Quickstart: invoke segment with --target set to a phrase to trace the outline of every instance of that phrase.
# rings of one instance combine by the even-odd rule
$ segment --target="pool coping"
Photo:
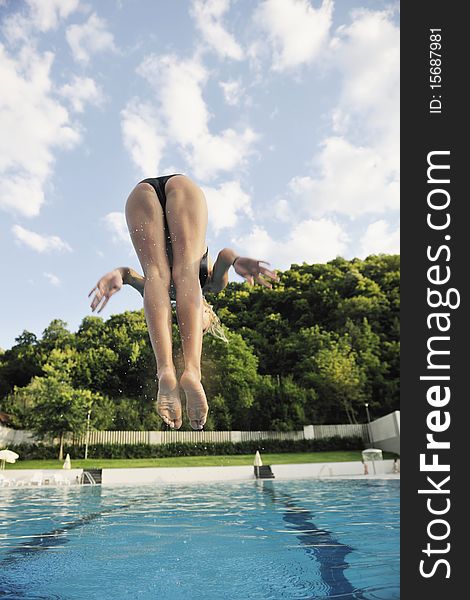
[[[151,484],[220,482],[225,481],[252,481],[256,479],[253,465],[240,466],[179,467],[102,468],[102,486],[130,486]],[[339,479],[343,478],[364,479],[398,479],[400,474],[394,472],[394,460],[389,459],[367,464],[368,474],[365,473],[364,464],[360,461],[314,463],[270,464],[275,480],[314,479]],[[10,469],[1,473],[5,480],[10,480],[8,484],[0,485],[0,489],[16,487],[45,487],[77,485],[84,469],[66,469],[28,470]]]

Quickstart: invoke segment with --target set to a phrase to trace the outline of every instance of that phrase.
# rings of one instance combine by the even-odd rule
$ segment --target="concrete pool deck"
[[[185,467],[169,468],[102,468],[102,486],[130,486],[169,483],[192,483],[255,480],[254,466],[241,466]],[[364,465],[361,461],[287,464],[278,465],[272,464],[271,468],[276,480],[346,478],[399,478],[399,473],[394,473],[394,460],[384,460],[373,463],[367,461],[368,475],[364,474]],[[0,472],[0,487],[17,487],[77,485],[84,469],[24,470],[10,469]]]

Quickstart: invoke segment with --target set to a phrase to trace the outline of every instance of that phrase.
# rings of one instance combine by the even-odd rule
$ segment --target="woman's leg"
[[[154,189],[148,183],[140,183],[134,189],[126,202],[126,219],[133,244],[145,275],[144,300],[144,309],[150,337],[156,360],[158,381],[157,412],[170,427],[178,429],[182,423],[181,401],[172,356],[171,306],[169,297],[170,271],[166,249],[164,215]]]
[[[206,421],[208,409],[206,397],[201,381],[202,319],[202,294],[199,281],[199,271],[200,261],[205,251],[205,240],[207,224],[207,205],[202,190],[185,176],[176,176],[167,181],[166,188],[166,214],[171,237],[173,255],[172,274],[176,292],[177,316],[182,340],[185,368],[180,381],[182,387],[186,394],[188,414],[192,429],[202,429]]]

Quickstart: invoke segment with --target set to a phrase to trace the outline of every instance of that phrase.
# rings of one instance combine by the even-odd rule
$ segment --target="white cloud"
[[[382,214],[399,208],[399,31],[392,21],[392,14],[387,12],[355,11],[351,25],[339,27],[331,43],[329,59],[332,67],[339,71],[341,83],[338,102],[331,110],[332,135],[325,138],[320,145],[320,149],[314,157],[310,173],[292,179],[289,186],[294,196],[294,200],[308,216],[318,217],[332,213],[344,214],[354,218],[365,213]]]
[[[294,263],[322,263],[333,259],[337,256],[343,254],[347,245],[348,237],[339,224],[327,219],[302,221],[290,230],[287,236],[282,239],[271,237],[264,228],[257,226],[247,235],[239,237],[233,240],[244,254],[260,260],[266,260],[272,263],[276,258],[277,264],[272,264],[273,268],[285,269]]]
[[[332,129],[335,134],[339,135],[343,135],[347,133],[351,123],[350,116],[349,114],[344,112],[341,108],[337,107],[332,110],[331,117]]]
[[[230,171],[244,164],[251,151],[257,134],[249,127],[239,131],[228,128],[217,134],[211,134],[209,127],[210,114],[203,97],[202,90],[208,79],[208,72],[198,59],[180,60],[171,55],[161,56],[151,55],[145,59],[137,70],[155,90],[160,115],[170,140],[180,146],[195,176],[200,179],[210,179],[222,171]]]
[[[113,235],[113,241],[117,243],[125,242],[130,245],[132,244],[128,230],[125,215],[123,212],[111,212],[106,215],[103,219],[108,229]]]
[[[9,173],[5,170],[4,179],[0,179],[0,207],[13,213],[19,213],[25,216],[30,217],[38,215],[45,198],[43,187],[45,178],[28,173],[25,168],[19,173]]]
[[[217,235],[221,229],[232,228],[237,225],[240,215],[245,215],[252,218],[251,197],[241,189],[240,182],[236,181],[230,181],[224,183],[217,188],[208,187],[204,187],[203,190],[207,200],[209,217],[209,224],[212,231]]]
[[[194,140],[192,149],[187,157],[194,171],[196,177],[203,179],[210,179],[219,171],[231,172],[238,166],[243,164],[248,156],[251,154],[251,148],[257,137],[251,128],[247,128],[240,133],[232,129],[227,129],[218,135],[213,135],[208,132],[198,140]]]
[[[285,199],[281,198],[277,200],[272,208],[272,213],[276,219],[282,222],[288,222],[292,220],[293,214],[290,203]]]
[[[381,213],[389,209],[398,209],[398,182],[391,179],[388,165],[376,149],[352,145],[347,139],[339,137],[325,139],[321,152],[316,156],[315,165],[318,170],[318,177],[307,176],[294,178],[289,185],[296,197],[295,203],[300,201],[305,212],[312,216],[319,216],[333,212],[355,217],[365,213]]]
[[[57,27],[61,19],[65,19],[78,8],[80,0],[26,0],[31,12],[31,17],[37,28],[42,32],[44,32]]]
[[[339,102],[336,108],[335,122],[351,135],[361,135],[365,143],[376,148],[390,172],[390,177],[396,178],[399,170],[399,143],[400,45],[399,28],[392,22],[392,14],[388,12],[374,12],[362,10],[354,13],[351,25],[339,28],[331,43],[332,59],[342,76],[342,85]]]
[[[66,37],[73,54],[75,60],[80,63],[87,64],[94,53],[105,51],[116,51],[113,34],[107,30],[105,21],[93,13],[86,22],[80,25],[75,24],[67,28]]]
[[[59,278],[56,275],[46,272],[43,273],[44,276],[51,284],[52,285],[56,287],[59,287],[61,283]]]
[[[70,102],[73,109],[77,112],[83,112],[84,110],[85,104],[99,105],[103,102],[104,98],[102,91],[96,84],[94,80],[88,77],[84,77],[74,76],[71,82],[62,86],[59,90],[59,94]]]
[[[44,202],[44,185],[51,174],[54,162],[54,150],[72,148],[80,139],[79,133],[70,122],[68,112],[53,96],[53,84],[50,73],[54,55],[49,52],[43,54],[24,44],[15,56],[9,55],[0,43],[0,81],[2,81],[2,92],[0,96],[0,159],[0,207],[27,216],[34,216],[39,214],[41,206]]]
[[[163,153],[166,142],[165,137],[161,135],[162,128],[158,126],[158,116],[152,106],[133,100],[121,112],[121,126],[124,144],[133,161],[143,176],[150,177],[159,172],[159,166]]]
[[[153,55],[146,57],[138,69],[138,73],[145,78],[155,91],[163,115],[167,121],[171,134],[180,144],[187,145],[192,143],[199,137],[207,133],[207,124],[209,120],[209,112],[203,98],[201,90],[208,78],[208,73],[202,64],[197,60],[178,60],[177,56],[169,55],[162,56]]]
[[[222,22],[223,15],[230,9],[230,0],[193,0],[191,13],[195,20],[197,27],[202,34],[204,40],[208,46],[212,48],[223,58],[227,57],[237,60],[243,59],[243,50],[236,40],[233,35],[226,30]]]
[[[61,20],[64,20],[78,8],[80,0],[25,0],[29,10],[25,15],[19,12],[12,14],[5,18],[2,24],[2,29],[8,42],[26,41],[34,31],[38,31],[43,33],[57,28]]]
[[[332,21],[333,4],[332,0],[323,0],[321,6],[317,9],[313,8],[309,0],[264,0],[255,12],[255,20],[259,27],[266,33],[273,52],[273,69],[277,71],[286,71],[315,61],[319,56],[327,41]],[[257,52],[256,48],[252,46],[251,52]]]
[[[374,117],[382,113],[381,104],[386,101],[386,109],[392,108],[393,115],[396,119],[396,101],[399,96],[399,59],[400,55],[399,38],[399,30],[392,20],[392,14],[388,12],[375,12],[363,10],[354,12],[351,25],[339,27],[330,45],[333,53],[333,58],[343,75],[343,83],[340,103],[349,110],[358,110],[362,111],[366,108],[372,111]],[[381,127],[387,125],[382,115],[380,122]]]
[[[18,225],[13,225],[12,230],[18,244],[27,246],[37,252],[42,253],[53,252],[72,251],[71,247],[58,236],[45,236],[24,228]]]
[[[366,257],[372,254],[386,253],[397,254],[400,252],[400,236],[399,229],[390,230],[389,224],[383,220],[379,220],[369,225],[361,240],[361,257]]]
[[[244,91],[241,85],[240,81],[234,80],[230,80],[225,82],[220,82],[219,84],[222,89],[226,103],[231,106],[238,106]]]

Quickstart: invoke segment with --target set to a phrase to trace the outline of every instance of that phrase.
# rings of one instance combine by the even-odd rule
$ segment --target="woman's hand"
[[[245,278],[250,285],[254,285],[255,282],[269,288],[273,288],[270,280],[276,281],[280,280],[275,272],[263,266],[263,264],[268,265],[267,261],[261,261],[246,257],[240,257],[236,258],[233,264],[233,267],[237,274]]]
[[[123,285],[123,279],[121,271],[119,269],[115,269],[102,277],[101,278],[96,285],[90,292],[88,296],[89,297],[95,292],[93,299],[90,306],[93,312],[99,307],[98,312],[99,314],[106,305],[112,295],[119,291]]]

